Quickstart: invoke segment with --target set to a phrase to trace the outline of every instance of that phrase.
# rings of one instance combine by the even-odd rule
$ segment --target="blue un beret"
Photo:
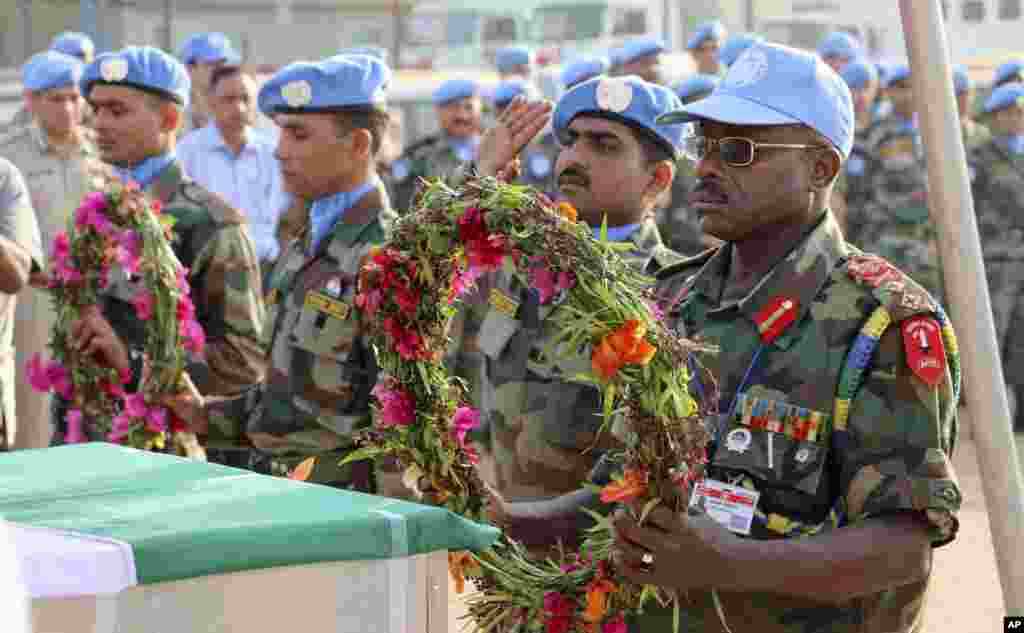
[[[1024,69],[1024,60],[1019,59],[1015,59],[1005,62],[998,66],[995,72],[993,83],[997,84],[1009,81],[1019,81],[1019,77]]]
[[[553,131],[562,139],[573,120],[581,115],[597,116],[620,122],[643,131],[675,158],[679,158],[685,126],[672,123],[657,123],[661,115],[680,109],[682,105],[677,96],[667,88],[647,82],[635,76],[613,78],[603,77],[593,78],[576,86],[560,98],[553,115]]]
[[[1002,85],[995,89],[986,101],[983,108],[984,114],[989,114],[1003,110],[1015,104],[1019,104],[1024,105],[1024,83],[1016,82],[1011,82]]]
[[[726,36],[726,30],[723,24],[719,21],[704,22],[699,26],[694,34],[687,42],[686,47],[689,50],[693,50],[699,47],[704,41],[711,40],[723,40]]]
[[[113,52],[103,53],[85,68],[80,84],[82,94],[88,98],[92,85],[96,83],[123,85],[160,95],[188,107],[190,96],[191,82],[185,67],[177,60],[160,49],[146,46],[142,47],[132,46]]]
[[[719,52],[718,56],[720,63],[727,67],[732,65],[744,51],[754,44],[764,40],[761,36],[751,33],[742,33],[734,36],[727,40]]]
[[[840,72],[840,75],[851,90],[856,90],[865,88],[869,83],[878,79],[878,70],[873,64],[863,59],[857,59],[845,65]]]
[[[51,50],[35,54],[22,66],[22,83],[24,88],[32,92],[41,92],[77,84],[82,75],[83,65],[79,59],[66,54]]]
[[[499,83],[494,92],[493,101],[496,108],[502,108],[509,104],[515,97],[520,96],[532,97],[532,92],[531,87],[527,82],[520,80],[512,80]]]
[[[504,73],[508,72],[518,66],[528,66],[532,64],[533,58],[531,51],[528,48],[519,46],[501,48],[496,54],[496,65],[499,72]]]
[[[88,63],[92,61],[95,53],[95,47],[91,38],[84,34],[76,32],[65,31],[57,35],[51,43],[50,49],[77,58],[84,63]]]
[[[720,82],[720,78],[714,75],[697,73],[680,82],[675,88],[675,92],[682,102],[685,102],[700,94],[713,92]]]
[[[907,80],[911,74],[909,65],[905,64],[900,64],[898,65],[890,66],[885,75],[885,87],[888,87],[895,83]]]
[[[315,62],[302,61],[290,64],[279,71],[261,87],[258,97],[258,104],[261,112],[268,116],[278,112],[325,112],[350,107],[386,107],[387,93],[391,79],[391,69],[377,58],[363,55],[339,55]]]
[[[854,36],[847,32],[843,31],[834,31],[826,36],[819,45],[817,51],[821,57],[837,57],[852,60],[862,56],[863,52],[861,44]]]
[[[730,68],[729,72],[710,96],[682,107],[680,111],[661,117],[660,122],[684,123],[704,119],[739,126],[805,125],[830,140],[845,158],[849,156],[853,144],[854,114],[851,93],[845,82],[816,55],[780,45],[763,42],[750,47]]]
[[[226,35],[218,32],[196,34],[187,39],[179,52],[179,57],[184,64],[226,62],[232,64],[238,63],[241,57],[233,47]]]
[[[665,43],[660,39],[651,37],[633,40],[612,52],[611,59],[613,65],[618,66],[631,63],[648,56],[663,53],[666,49]]]
[[[435,105],[439,106],[447,104],[453,101],[473,97],[479,95],[479,87],[477,83],[468,79],[452,79],[444,82],[433,94],[433,101]]]
[[[610,61],[607,57],[601,56],[587,57],[578,59],[567,65],[561,74],[561,81],[565,89],[569,89],[577,84],[587,80],[607,73],[610,66]]]

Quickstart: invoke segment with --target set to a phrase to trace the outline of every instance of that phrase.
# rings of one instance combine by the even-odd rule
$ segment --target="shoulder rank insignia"
[[[763,342],[768,343],[780,336],[796,319],[798,312],[798,300],[788,297],[777,297],[765,306],[754,318]]]
[[[945,351],[942,338],[942,331],[938,322],[934,317],[923,315],[918,315],[905,320],[901,325],[905,352],[908,365],[915,375],[928,385],[935,388],[941,381],[945,372]]]

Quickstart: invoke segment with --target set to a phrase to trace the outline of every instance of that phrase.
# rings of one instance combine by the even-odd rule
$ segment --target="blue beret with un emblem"
[[[632,63],[645,57],[662,53],[667,50],[665,43],[661,39],[650,37],[633,40],[627,43],[612,54],[612,62],[616,65],[622,65]]]
[[[562,96],[555,109],[552,123],[555,134],[564,139],[571,123],[580,115],[599,117],[622,123],[641,131],[675,158],[679,157],[686,126],[672,123],[658,123],[658,117],[683,107],[678,98],[670,89],[647,82],[637,76],[613,77],[594,78],[576,86]]]
[[[1020,59],[1014,59],[1000,64],[997,68],[992,82],[997,84],[1009,81],[1019,81],[1021,75],[1024,70],[1024,60]]]
[[[39,92],[76,85],[82,76],[83,65],[78,58],[62,53],[51,50],[35,54],[22,66],[22,84],[25,89],[32,92]]]
[[[240,56],[235,49],[225,34],[217,32],[195,34],[188,39],[179,51],[179,57],[185,64],[226,62],[233,64],[240,62]]]
[[[92,61],[95,53],[95,47],[91,38],[83,33],[66,31],[57,35],[51,43],[50,49],[77,58],[84,63],[88,63]]]
[[[708,97],[682,107],[679,111],[661,117],[658,121],[679,123],[706,120],[741,126],[804,125],[816,131],[831,142],[844,158],[848,157],[852,148],[854,131],[854,112],[851,93],[845,82],[816,55],[784,46],[763,42],[750,47],[732,66],[715,91]]]
[[[677,84],[674,91],[681,101],[685,102],[698,95],[713,92],[720,82],[720,78],[716,76],[707,74],[697,73]]]
[[[586,57],[575,60],[564,68],[561,74],[561,81],[564,88],[568,89],[582,82],[607,73],[610,66],[610,60],[604,56],[595,56],[593,57]]]
[[[726,36],[726,30],[723,24],[719,21],[704,22],[699,26],[694,34],[687,42],[686,47],[689,50],[693,50],[701,46],[702,43],[708,40],[723,40]]]
[[[889,87],[896,83],[909,79],[911,73],[909,65],[905,64],[900,64],[898,65],[890,66],[886,72],[885,83],[885,87]]]
[[[844,58],[850,60],[855,59],[863,55],[862,47],[859,41],[850,33],[843,31],[833,31],[822,40],[818,47],[817,52],[822,58],[832,57]]]
[[[178,60],[161,50],[153,47],[138,47],[134,46],[102,54],[85,67],[80,84],[82,94],[88,98],[93,85],[97,83],[113,85],[123,85],[159,95],[187,107],[190,99],[191,82],[185,67]]]
[[[732,65],[744,51],[756,43],[763,41],[761,36],[751,33],[742,33],[729,38],[719,51],[718,58],[720,63],[728,67]]]
[[[528,66],[532,64],[533,58],[531,51],[528,48],[520,46],[514,46],[501,49],[497,51],[495,60],[498,71],[503,73],[508,72],[514,69],[518,66]]]
[[[279,71],[261,87],[258,97],[259,109],[267,116],[277,113],[326,112],[355,107],[386,108],[387,94],[391,79],[391,70],[380,59],[363,55],[339,55],[315,62],[302,61],[290,64]]]
[[[432,98],[435,105],[442,106],[454,101],[477,96],[479,93],[479,87],[476,82],[468,79],[450,79],[441,84],[433,94]]]
[[[862,59],[857,59],[845,65],[840,72],[840,75],[851,90],[857,90],[865,88],[873,81],[878,80],[878,72],[876,67],[871,63]]]
[[[983,107],[983,113],[990,114],[1000,111],[1017,104],[1024,105],[1024,83],[1016,82],[1010,82],[1000,86],[993,91],[986,101]]]

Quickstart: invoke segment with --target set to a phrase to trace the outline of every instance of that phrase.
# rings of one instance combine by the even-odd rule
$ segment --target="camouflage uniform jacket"
[[[210,412],[211,425],[243,423],[254,446],[271,459],[272,474],[282,474],[306,457],[319,456],[310,481],[327,484],[347,484],[350,474],[338,468],[337,463],[352,446],[351,433],[371,423],[370,392],[375,383],[378,370],[374,354],[362,334],[362,317],[353,307],[359,268],[372,247],[385,239],[380,217],[390,211],[387,195],[382,185],[363,196],[352,208],[348,208],[311,255],[309,228],[288,244],[277,261],[270,278],[266,300],[269,319],[264,335],[270,364],[267,380],[245,398],[225,403]],[[370,487],[366,480],[355,484],[364,491]]]
[[[941,301],[942,295],[941,267],[934,224],[930,218],[927,199],[927,176],[923,150],[917,134],[907,129],[902,121],[893,115],[879,122],[872,130],[865,143],[869,154],[873,159],[868,177],[871,199],[863,208],[850,207],[848,216],[857,218],[849,232],[850,241],[859,247],[883,256],[921,285]]]
[[[547,317],[558,310],[558,299],[540,306],[536,293],[516,283],[509,275],[496,274],[491,281],[488,306],[481,325],[477,345],[483,355],[483,371],[481,381],[481,412],[491,427],[498,490],[510,500],[553,497],[578,488],[610,440],[610,434],[597,435],[602,421],[599,391],[590,385],[570,382],[565,377],[590,368],[590,351],[567,360],[548,356],[545,350],[554,333]],[[663,245],[653,219],[648,219],[630,239],[636,247],[626,259],[638,268],[650,274],[684,259]]]
[[[935,387],[917,377],[904,350],[917,339],[900,333],[909,322],[936,325],[945,319],[923,289],[877,256],[865,254],[846,243],[831,213],[741,301],[721,305],[731,258],[730,244],[660,273],[658,295],[664,298],[667,319],[681,335],[720,346],[718,353],[702,355],[701,364],[717,379],[719,415],[714,421],[716,439],[709,450],[708,477],[760,492],[749,539],[802,538],[891,513],[917,512],[931,524],[934,547],[954,539],[961,496],[951,462],[957,427],[958,358],[954,344],[932,355],[946,364]],[[772,633],[893,633],[919,630],[926,580],[836,606],[767,594],[720,594],[726,622],[735,629]],[[687,608],[691,631],[722,631],[710,594],[691,592]],[[859,388],[843,395],[847,365],[864,368]],[[710,398],[705,381],[696,380],[693,391]],[[880,307],[891,317],[891,325],[875,320]],[[868,330],[875,336],[871,345],[860,335]]]
[[[161,201],[164,214],[174,218],[172,247],[181,264],[189,271],[188,280],[198,320],[206,335],[207,343],[204,356],[193,358],[186,369],[202,394],[230,395],[242,392],[261,381],[266,368],[265,355],[260,340],[265,314],[261,298],[261,284],[254,246],[245,226],[245,217],[221,199],[189,180],[178,163],[172,163],[147,187],[147,193]],[[133,375],[139,376],[146,335],[145,323],[138,319],[132,301],[140,289],[139,281],[128,278],[120,269],[115,268],[101,304],[104,315],[129,349],[135,368]],[[240,434],[218,435],[214,428],[209,439],[235,441],[240,438]],[[56,421],[60,429],[64,428],[63,416],[58,413]],[[62,442],[60,431],[54,442]]]
[[[420,140],[409,147],[392,165],[392,173],[389,188],[394,200],[394,207],[399,214],[406,214],[412,211],[412,207],[420,187],[420,179],[448,179],[462,163],[454,150],[443,135],[432,135]]]

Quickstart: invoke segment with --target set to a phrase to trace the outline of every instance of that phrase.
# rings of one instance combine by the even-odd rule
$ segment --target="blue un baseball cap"
[[[664,149],[676,160],[680,157],[685,126],[674,122],[659,123],[659,116],[680,109],[682,105],[677,96],[665,87],[647,82],[637,76],[613,77],[598,77],[579,84],[562,96],[553,112],[552,127],[556,135],[563,140],[570,124],[580,115],[593,116],[619,122],[638,130]]]
[[[1018,82],[1011,82],[1002,85],[995,89],[985,102],[983,109],[984,114],[991,114],[1005,109],[1013,105],[1024,105],[1024,83]]]
[[[610,60],[604,56],[595,56],[593,57],[586,57],[578,59],[569,64],[561,73],[561,80],[564,88],[568,89],[582,82],[607,73],[611,64]]]
[[[733,65],[716,90],[709,97],[692,103],[659,118],[658,123],[685,123],[704,119],[728,124],[745,126],[804,125],[816,131],[830,141],[845,159],[852,149],[854,130],[854,112],[850,90],[844,81],[816,55],[780,45],[764,42],[750,47]]]
[[[732,65],[739,57],[743,53],[751,46],[764,40],[761,36],[751,33],[742,33],[729,38],[720,50],[718,56],[720,63],[727,67]]]
[[[704,41],[711,40],[721,40],[725,39],[727,32],[725,26],[719,21],[712,21],[701,24],[697,29],[692,37],[687,41],[686,48],[689,50],[693,50],[699,47]]]
[[[683,103],[694,100],[695,97],[713,92],[720,82],[719,76],[698,73],[688,77],[676,86],[674,91]]]
[[[83,65],[79,59],[56,51],[51,50],[38,53],[32,56],[22,67],[22,84],[25,89],[32,92],[41,92],[77,84],[82,75]]]
[[[877,69],[875,65],[863,59],[857,59],[845,65],[840,72],[840,75],[851,90],[858,90],[867,87],[870,82],[875,81],[879,78]]]
[[[391,70],[377,58],[363,55],[339,55],[315,62],[302,61],[290,64],[279,71],[261,87],[258,97],[258,104],[261,112],[268,116],[277,113],[330,112],[346,108],[367,107],[382,109],[386,108],[387,92],[391,79]]]
[[[186,107],[189,105],[191,82],[185,67],[176,59],[158,48],[132,46],[116,51],[101,54],[91,63],[85,67],[80,85],[82,95],[88,98],[93,85],[97,83],[112,85],[122,85],[152,93],[172,100]]]
[[[95,47],[91,38],[85,34],[77,32],[66,31],[56,35],[51,44],[50,49],[76,58],[85,63],[89,63],[93,60],[95,52]]]

